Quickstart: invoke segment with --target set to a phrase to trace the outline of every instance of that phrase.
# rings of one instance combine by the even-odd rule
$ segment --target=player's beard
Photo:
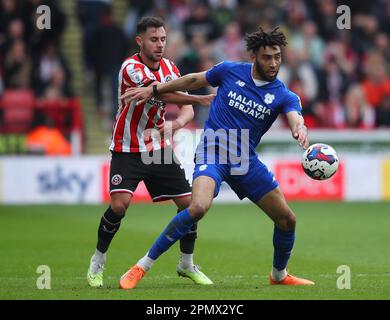
[[[152,52],[150,52],[145,48],[144,47],[143,51],[146,57],[150,60],[154,62],[159,62],[161,60],[162,56],[160,57],[155,56]]]
[[[256,71],[260,77],[260,79],[264,81],[268,81],[270,82],[275,80],[278,74],[279,70],[279,68],[277,69],[275,75],[271,77],[272,76],[267,75],[263,69],[262,68],[258,61],[257,57],[256,56],[255,65]]]

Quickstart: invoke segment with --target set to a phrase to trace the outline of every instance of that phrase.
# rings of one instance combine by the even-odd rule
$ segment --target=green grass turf
[[[199,235],[196,246],[195,262],[202,266],[202,270],[213,279],[216,285],[206,287],[193,285],[189,279],[179,278],[175,272],[179,252],[178,243],[161,257],[135,290],[123,291],[118,289],[118,280],[124,272],[146,253],[152,243],[166,225],[175,211],[174,205],[169,204],[155,205],[151,204],[131,206],[125,219],[108,252],[105,274],[105,287],[100,289],[88,288],[85,277],[90,257],[95,248],[98,224],[105,207],[88,205],[70,206],[55,205],[37,206],[0,206],[0,299],[237,299],[390,299],[390,203],[297,203],[290,204],[297,216],[297,236],[293,253],[288,268],[291,273],[314,280],[317,284],[312,287],[269,286],[268,278],[271,267],[273,251],[272,243],[273,223],[252,204],[232,205],[214,205],[206,216],[199,224]],[[51,272],[51,290],[37,290],[36,283],[40,274],[36,273],[38,265],[49,265]],[[339,265],[348,265],[351,270],[351,290],[338,290],[335,283],[340,275],[336,271]]]

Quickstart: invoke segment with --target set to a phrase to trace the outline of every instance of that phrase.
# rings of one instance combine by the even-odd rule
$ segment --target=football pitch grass
[[[225,300],[312,299],[390,299],[390,202],[373,203],[298,202],[290,204],[297,216],[296,242],[288,267],[292,274],[314,280],[317,285],[309,287],[270,286],[268,278],[272,263],[273,249],[272,243],[273,225],[270,219],[252,204],[228,205],[214,204],[205,218],[200,221],[194,261],[215,282],[214,286],[196,286],[188,279],[178,277],[175,270],[180,250],[177,243],[156,262],[152,269],[133,291],[118,290],[118,280],[139,258],[143,256],[176,211],[172,204],[156,204],[132,205],[108,252],[103,288],[94,289],[87,286],[86,274],[90,259],[96,244],[97,228],[100,218],[106,207],[89,205],[0,206],[0,299],[116,299],[143,300],[220,299]],[[36,271],[40,265],[49,266],[51,274],[50,290],[39,290],[36,284],[41,274]],[[347,265],[351,270],[350,289],[337,289],[337,280],[346,273],[337,273],[338,266]]]

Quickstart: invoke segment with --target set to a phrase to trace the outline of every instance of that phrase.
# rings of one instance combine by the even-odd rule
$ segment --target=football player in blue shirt
[[[193,90],[210,85],[219,88],[211,106],[208,119],[205,123],[205,130],[196,151],[196,162],[193,176],[192,199],[189,207],[174,217],[144,257],[120,278],[120,288],[125,289],[133,289],[158,257],[187,233],[191,226],[206,214],[219,190],[222,181],[226,181],[241,199],[247,197],[269,216],[274,221],[274,233],[273,238],[274,252],[273,265],[270,277],[270,284],[295,285],[313,285],[314,282],[287,274],[286,267],[293,247],[295,236],[296,217],[289,207],[279,186],[273,175],[259,159],[256,153],[256,148],[262,138],[280,113],[285,113],[293,136],[304,149],[309,145],[308,135],[301,112],[302,107],[298,96],[287,88],[277,77],[282,58],[281,47],[286,46],[286,37],[277,28],[268,33],[261,29],[245,36],[247,48],[251,55],[252,63],[223,62],[204,72],[189,74],[173,81],[148,87],[130,89],[121,97],[133,100],[138,98],[138,103],[144,103],[154,96],[168,92]]]

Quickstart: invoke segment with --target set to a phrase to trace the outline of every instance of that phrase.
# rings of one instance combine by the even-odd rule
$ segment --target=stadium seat
[[[50,99],[40,100],[37,104],[37,116],[41,119],[45,119],[46,124],[48,124],[60,130],[62,134],[64,134],[67,139],[71,141],[78,140],[77,145],[79,145],[81,151],[83,150],[84,138],[84,131],[83,120],[80,102],[76,96],[72,98]]]
[[[1,126],[1,131],[7,133],[25,133],[29,130],[34,119],[35,97],[33,91],[29,90],[11,90],[9,89],[4,92],[1,105],[3,110],[3,122]]]
[[[72,124],[72,109],[69,102],[69,99],[50,99],[48,100],[41,100],[37,105],[37,113],[42,116],[47,120],[55,127],[59,129],[63,134],[67,135],[70,133]]]

